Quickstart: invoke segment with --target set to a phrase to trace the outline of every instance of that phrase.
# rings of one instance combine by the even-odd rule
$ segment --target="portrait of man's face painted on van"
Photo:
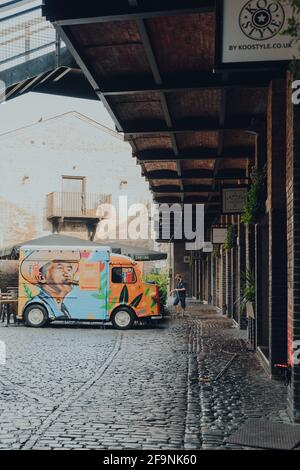
[[[75,276],[78,270],[78,262],[70,261],[64,261],[54,260],[49,262],[43,266],[39,269],[38,285],[46,290],[49,286],[50,289],[56,289],[56,291],[67,292],[67,293],[71,291],[74,285],[78,284],[78,281],[76,281]]]
[[[21,267],[21,274],[24,280],[30,284],[40,289],[40,292],[35,296],[35,300],[49,301],[51,299],[52,306],[51,310],[57,310],[65,315],[67,314],[66,309],[63,303],[66,296],[71,293],[75,285],[78,285],[78,275],[80,256],[80,252],[56,252],[34,251],[23,260]],[[56,314],[53,316],[62,316]]]

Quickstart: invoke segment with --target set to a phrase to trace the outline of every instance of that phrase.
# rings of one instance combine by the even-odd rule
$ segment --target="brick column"
[[[232,315],[235,321],[238,322],[238,315],[237,308],[238,310],[237,299],[237,279],[239,275],[237,271],[237,248],[236,246],[231,250],[232,256]]]
[[[221,296],[222,300],[222,304],[221,306],[222,310],[222,314],[226,314],[227,309],[226,302],[226,270],[227,272],[226,265],[226,253],[222,248],[221,257],[221,276],[222,282],[221,280],[222,294]]]
[[[221,307],[220,294],[221,296],[220,281],[221,275],[220,277],[221,268],[220,270],[221,261],[220,257],[217,257],[216,262],[216,274],[217,278],[216,295],[216,305],[219,307]]]
[[[246,227],[245,236],[245,263],[246,271],[254,271],[255,265],[255,247],[254,226],[250,225]],[[257,346],[255,340],[256,339],[256,335],[255,320],[249,317],[247,321],[248,327],[248,338],[253,347]]]
[[[287,183],[286,187],[287,191],[287,229],[288,251],[288,360],[291,367],[291,381],[288,392],[289,400],[289,411],[291,416],[295,422],[300,423],[300,365],[293,355],[294,351],[295,341],[300,341],[300,246],[299,242],[300,238],[300,187],[299,183],[300,173],[300,111],[299,106],[292,107],[291,96],[289,96],[287,102],[287,163],[286,172]],[[289,94],[291,93],[289,85],[288,90]]]
[[[245,235],[245,226],[239,222],[238,229],[238,266],[238,270],[237,277],[238,275],[237,292],[237,298],[240,299],[242,295],[243,287],[241,279],[241,274],[245,272],[246,266],[246,258]],[[244,329],[247,327],[247,322],[246,313],[241,311],[240,304],[237,305],[238,311],[238,321],[241,328]]]
[[[268,196],[266,204],[267,213],[269,218],[269,280],[270,344],[269,357],[271,372],[275,374],[274,364],[286,362],[287,340],[287,245],[286,220],[286,189],[285,185],[286,165],[285,157],[286,153],[286,117],[284,111],[287,105],[286,86],[286,80],[273,80],[269,87],[268,101],[267,144],[267,182]]]
[[[210,253],[208,253],[207,256],[207,300],[208,304],[211,304],[212,298],[212,258]]]
[[[217,271],[217,258],[215,257],[213,258],[212,259],[212,267],[213,267],[212,271],[213,289],[213,297],[212,302],[213,306],[217,306],[217,286],[218,282]]]
[[[232,317],[232,265],[231,250],[227,250],[226,253],[226,295],[227,315],[228,317]]]

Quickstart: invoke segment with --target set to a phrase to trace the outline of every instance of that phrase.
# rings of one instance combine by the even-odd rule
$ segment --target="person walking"
[[[184,317],[186,313],[186,284],[181,274],[177,273],[175,277],[176,286],[175,289],[170,292],[176,294],[175,299],[173,305],[176,306],[176,311],[178,315],[180,312],[180,306],[181,308],[182,317]]]

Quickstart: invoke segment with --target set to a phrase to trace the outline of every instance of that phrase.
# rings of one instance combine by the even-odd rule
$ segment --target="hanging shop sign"
[[[227,237],[227,228],[213,228],[212,231],[212,243],[215,244],[223,244],[225,241]]]
[[[284,34],[288,27],[289,23],[289,19],[293,17],[293,11],[291,6],[284,0],[219,0],[217,6],[216,69],[221,68],[267,68],[287,62],[299,55],[298,45],[294,43],[289,35]]]
[[[213,252],[213,246],[211,242],[203,242],[202,249],[203,252],[205,253],[209,253]]]
[[[249,188],[245,187],[240,188],[234,187],[236,188],[222,188],[222,214],[239,214],[243,213],[247,193]]]

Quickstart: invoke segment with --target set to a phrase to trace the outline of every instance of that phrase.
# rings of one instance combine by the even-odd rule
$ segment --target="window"
[[[121,267],[117,267],[112,269],[112,281],[113,283],[126,284],[132,284],[136,282],[136,274],[133,268]]]

